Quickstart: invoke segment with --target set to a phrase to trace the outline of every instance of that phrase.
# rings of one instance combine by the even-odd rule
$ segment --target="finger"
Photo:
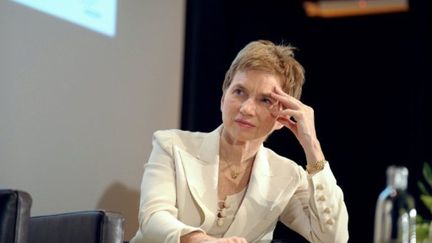
[[[302,105],[302,102],[298,99],[287,93],[283,91],[281,87],[275,87],[275,90],[274,88],[275,93],[280,95],[290,97],[291,101],[300,105]]]
[[[237,237],[236,241],[237,240],[236,242],[243,243],[247,243],[247,242],[245,238]]]
[[[268,108],[271,113],[273,114],[281,110],[282,110],[282,106],[280,102],[278,101],[276,101]]]
[[[247,243],[246,239],[241,237],[229,237],[231,238],[227,238],[227,242],[232,243]]]
[[[291,119],[290,117],[286,118],[287,117],[277,117],[276,120],[278,122],[285,126],[289,125],[290,124],[295,124]]]
[[[296,125],[297,121],[296,122],[295,118],[291,117],[285,118],[287,117],[279,117],[275,120],[285,126],[289,126]]]
[[[282,117],[287,120],[290,120],[295,123],[302,119],[302,112],[300,111],[295,110],[291,109],[285,109],[283,110],[277,111],[272,113],[277,119]]]
[[[289,95],[287,93],[283,91],[281,87],[276,86],[274,89],[274,92],[280,95]]]
[[[296,130],[297,126],[297,125],[291,121],[287,121],[283,122],[280,121],[281,125],[282,124],[286,127],[292,132],[295,134],[296,134],[297,128]]]
[[[301,103],[298,100],[291,96],[287,94],[280,94],[273,92],[271,93],[271,97],[275,99],[281,103],[285,108],[293,108],[297,109],[301,107]]]

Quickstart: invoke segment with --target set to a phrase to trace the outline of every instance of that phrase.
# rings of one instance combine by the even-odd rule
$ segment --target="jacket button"
[[[326,224],[331,225],[332,225],[336,222],[331,218],[327,220],[326,223]]]

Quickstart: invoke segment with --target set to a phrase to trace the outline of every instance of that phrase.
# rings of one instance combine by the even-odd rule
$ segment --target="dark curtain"
[[[431,113],[430,82],[431,54],[430,50],[431,8],[429,0],[410,1],[410,12],[328,19],[306,17],[300,1],[257,1],[187,0],[187,9],[182,117],[181,129],[207,132],[216,128],[221,122],[220,106],[221,86],[225,73],[236,54],[247,42],[259,39],[268,39],[278,43],[289,43],[298,48],[296,56],[306,69],[306,81],[303,91],[302,101],[315,109],[317,131],[323,150],[344,193],[349,213],[350,242],[372,242],[375,206],[377,196],[385,188],[385,168],[391,164],[403,165],[409,168],[409,191],[415,196],[418,210],[422,214],[428,217],[428,213],[418,199],[419,193],[416,183],[421,176],[422,162],[431,162]],[[301,163],[305,161],[303,152],[295,139],[287,130],[275,132],[265,144],[278,153]],[[297,235],[278,224],[274,237],[300,239]]]

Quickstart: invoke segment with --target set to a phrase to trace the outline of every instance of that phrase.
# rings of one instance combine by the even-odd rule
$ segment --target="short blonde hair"
[[[294,57],[294,52],[295,48],[289,45],[276,45],[270,41],[264,40],[252,41],[239,52],[226,73],[222,88],[223,92],[225,92],[231,84],[235,74],[240,71],[255,70],[264,71],[279,76],[283,91],[296,98],[299,99],[301,95],[304,82],[304,70],[302,66]]]

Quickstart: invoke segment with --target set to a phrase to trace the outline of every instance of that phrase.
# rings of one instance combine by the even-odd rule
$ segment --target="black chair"
[[[18,190],[4,189],[0,189],[0,243],[27,243],[28,237],[28,222],[29,222],[32,199],[30,195],[26,192]]]
[[[310,242],[308,241],[299,234],[296,232],[286,227],[283,223],[279,221],[276,226],[274,233],[274,238],[271,243],[282,243],[286,242],[293,243],[306,243]]]
[[[51,215],[35,216],[30,218],[29,239],[31,239],[31,243],[116,243],[122,243],[124,231],[123,228],[124,219],[121,214],[99,210],[93,210],[89,211],[82,211],[58,214]]]

